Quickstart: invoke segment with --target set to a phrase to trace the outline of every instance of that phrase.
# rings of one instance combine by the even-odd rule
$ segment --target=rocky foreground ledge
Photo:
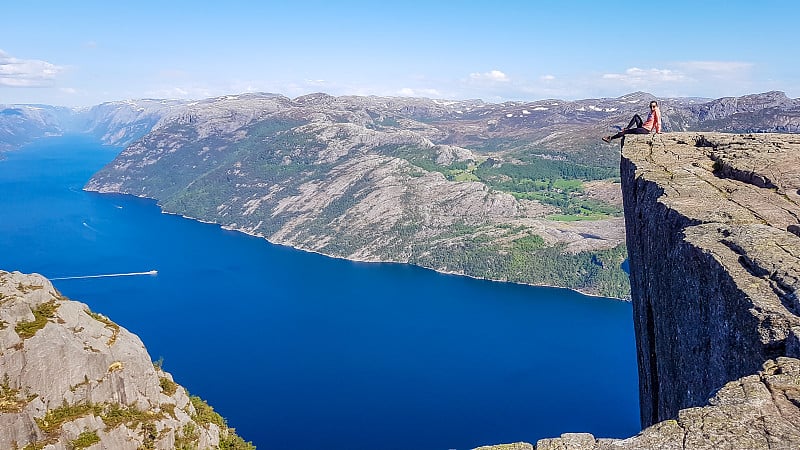
[[[627,439],[597,439],[589,433],[566,433],[557,438],[539,440],[535,446],[525,443],[520,443],[483,447],[475,450],[576,450],[640,450],[647,449],[670,450],[740,450],[777,449],[786,450],[800,448],[800,360],[792,358],[780,358],[766,362],[763,369],[758,373],[727,384],[708,401],[708,406],[684,409],[673,419],[666,420],[647,428],[637,435]]]
[[[93,312],[84,304],[66,299],[57,292],[48,280],[40,276],[0,271],[0,449],[46,449],[50,450],[95,449],[141,449],[206,448],[253,449],[227,427],[224,420],[199,398],[189,396],[185,389],[175,383],[170,375],[154,365],[140,339],[104,316]]]
[[[622,153],[621,168],[639,373],[643,432],[626,440],[598,439],[589,434],[565,434],[558,438],[539,440],[536,450],[681,449],[800,449],[800,277],[800,135],[763,134],[737,135],[714,133],[670,133],[652,136],[628,136]],[[483,449],[532,449],[533,445],[521,443]]]

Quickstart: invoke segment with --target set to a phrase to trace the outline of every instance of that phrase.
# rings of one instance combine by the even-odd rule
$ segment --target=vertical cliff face
[[[642,423],[646,426],[677,417],[679,409],[703,405],[723,384],[757,372],[767,360],[784,356],[799,357],[800,307],[797,296],[800,274],[800,135],[741,135],[675,133],[629,138],[624,145],[621,166],[639,368]]]
[[[738,135],[714,133],[672,133],[646,136],[628,136],[620,158],[639,371],[643,432],[626,439],[598,439],[587,433],[572,433],[537,441],[536,450],[741,449],[779,449],[800,448],[800,224],[800,135]],[[531,448],[530,444],[518,444],[517,448]],[[502,450],[503,445],[483,449]]]

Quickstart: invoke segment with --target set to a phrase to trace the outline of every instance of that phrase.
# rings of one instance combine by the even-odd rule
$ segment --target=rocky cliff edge
[[[800,135],[772,134],[671,133],[649,136],[628,136],[622,152],[621,167],[639,373],[643,432],[628,439],[597,439],[590,434],[576,433],[538,441],[537,450],[678,449],[800,449],[800,300]],[[509,448],[534,448],[524,443]]]
[[[175,383],[170,375],[154,365],[140,339],[104,316],[93,312],[84,304],[66,299],[42,276],[0,271],[0,449],[39,449],[60,450],[84,448],[96,449],[253,448],[241,440],[210,407],[197,397],[189,397],[184,388]]]
[[[621,166],[639,368],[642,423],[648,425],[675,417],[680,409],[703,405],[709,397],[727,382],[756,373],[767,360],[786,356],[800,358],[800,304],[797,297],[800,275],[800,136],[772,134],[747,135],[671,133],[630,139],[625,144]]]

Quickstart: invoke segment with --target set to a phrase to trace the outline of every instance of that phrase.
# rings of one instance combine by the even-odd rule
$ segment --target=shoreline
[[[631,300],[595,294],[568,287],[545,284],[537,284],[493,279],[452,271],[441,270],[414,264],[409,262],[378,260],[368,260],[327,254],[316,250],[299,247],[289,244],[272,241],[261,233],[254,233],[246,230],[215,222],[188,216],[178,213],[164,210],[158,199],[147,196],[116,191],[104,191],[88,189],[84,186],[82,191],[102,194],[125,195],[154,201],[162,214],[171,215],[206,224],[215,225],[226,231],[232,231],[264,240],[271,244],[289,248],[330,258],[362,263],[377,264],[404,264],[446,275],[466,277],[472,279],[502,283],[507,283],[525,286],[565,289],[592,298],[602,298],[630,304]]]

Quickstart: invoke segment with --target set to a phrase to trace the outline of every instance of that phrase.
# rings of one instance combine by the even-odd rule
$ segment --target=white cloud
[[[59,73],[63,71],[63,68],[48,62],[40,60],[26,60],[15,58],[0,49],[0,85],[14,87],[41,87],[52,86],[54,80]]]
[[[634,86],[638,86],[652,84],[658,84],[668,82],[680,82],[687,81],[688,77],[681,72],[668,69],[642,69],[635,67],[627,69],[624,73],[607,73],[602,76],[603,79],[614,80]]]
[[[408,97],[432,97],[439,98],[443,97],[441,93],[437,89],[427,88],[418,88],[414,89],[406,87],[401,89],[397,92],[397,95]]]
[[[150,98],[186,99],[197,99],[213,97],[215,95],[222,95],[219,93],[213,92],[206,88],[202,87],[185,87],[175,86],[173,87],[167,87],[146,91],[143,96]]]
[[[752,63],[733,61],[688,61],[679,63],[677,65],[687,71],[694,71],[718,73],[737,73],[741,71],[749,70],[753,67]]]
[[[753,79],[753,70],[754,64],[740,61],[678,61],[669,64],[662,68],[643,69],[635,67],[630,68],[621,73],[606,73],[601,76],[600,83],[614,92],[624,92],[624,90],[643,90],[653,93],[672,96],[692,96],[715,97],[744,94],[763,90],[762,84]]]
[[[555,80],[556,78],[555,76],[551,75],[547,74],[549,75],[544,75],[538,78],[542,81],[544,81],[546,82]]]
[[[471,73],[469,76],[470,80],[474,81],[489,82],[500,82],[504,83],[510,81],[510,78],[503,72],[499,70],[490,70],[492,71],[481,73]]]

